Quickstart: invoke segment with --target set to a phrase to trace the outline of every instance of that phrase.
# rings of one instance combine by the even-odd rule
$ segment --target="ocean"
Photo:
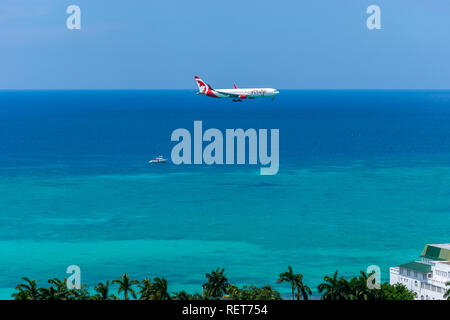
[[[125,273],[136,279],[159,276],[168,279],[170,291],[200,292],[206,273],[223,266],[230,282],[237,284],[271,285],[285,295],[289,294],[290,286],[276,283],[279,274],[292,265],[317,296],[317,285],[336,270],[345,277],[355,276],[372,264],[380,267],[382,281],[389,281],[389,267],[417,259],[426,243],[450,242],[450,91],[305,91],[283,90],[274,100],[264,99],[235,103],[227,99],[215,99],[198,96],[191,90],[165,90],[161,91],[0,91],[0,299],[8,299],[23,276],[38,280],[42,285],[50,278],[66,276],[67,265],[79,265],[82,283],[92,287],[100,281],[113,280]],[[194,120],[201,120],[204,128],[280,129],[280,167],[277,175],[263,176],[259,174],[260,165],[201,165],[147,164],[150,159],[161,154],[168,158],[175,143],[170,140],[171,133],[179,127],[192,131]]]

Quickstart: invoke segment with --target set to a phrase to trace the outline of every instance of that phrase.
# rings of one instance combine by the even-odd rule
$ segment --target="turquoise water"
[[[170,113],[170,117],[151,109],[152,103],[169,108],[163,100],[170,92],[124,94],[123,101],[133,101],[121,107],[106,98],[113,93],[102,92],[95,100],[95,93],[70,93],[82,102],[81,112],[76,103],[58,110],[47,106],[60,106],[65,97],[62,93],[39,93],[42,100],[39,104],[32,93],[4,93],[0,99],[5,104],[18,107],[12,114],[0,113],[7,123],[0,133],[2,141],[0,163],[0,298],[7,299],[22,276],[44,281],[49,278],[65,276],[67,266],[75,264],[81,267],[83,283],[93,287],[97,282],[117,278],[125,272],[138,279],[158,276],[168,278],[170,291],[200,292],[205,273],[221,265],[232,283],[270,284],[285,294],[289,293],[289,287],[276,284],[277,276],[291,265],[304,275],[305,283],[315,289],[325,275],[337,270],[345,276],[352,276],[374,264],[381,266],[382,280],[388,281],[389,267],[418,258],[426,243],[449,242],[450,228],[450,143],[450,112],[443,108],[450,102],[450,93],[376,93],[292,92],[275,104],[264,102],[254,105],[241,104],[237,107],[202,99],[197,111],[185,110]],[[187,127],[207,108],[213,108],[215,113],[205,115],[212,127],[247,127],[280,128],[280,172],[274,176],[259,176],[259,166],[176,166],[171,163],[150,167],[146,162],[161,151],[170,154],[171,145],[167,133],[180,126]],[[226,113],[247,107],[254,111],[261,107],[257,116],[242,111],[224,118],[220,110]],[[180,92],[178,101],[193,104],[190,92]],[[374,97],[383,102],[381,107],[373,103]],[[402,108],[391,111],[392,101]],[[354,111],[358,104],[366,111]]]

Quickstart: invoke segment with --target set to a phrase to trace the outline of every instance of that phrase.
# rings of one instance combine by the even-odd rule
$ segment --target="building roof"
[[[426,273],[431,272],[431,266],[427,264],[425,264],[418,262],[413,261],[413,262],[406,263],[401,265],[399,265],[399,267],[423,273]]]
[[[427,244],[424,249],[422,253],[421,257],[426,258],[432,260],[446,261],[450,261],[450,243],[446,243],[442,244]]]

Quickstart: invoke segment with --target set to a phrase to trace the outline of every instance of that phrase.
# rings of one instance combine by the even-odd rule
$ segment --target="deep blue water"
[[[450,242],[450,91],[283,91],[273,102],[269,99],[234,103],[230,100],[204,98],[187,91],[0,91],[0,287],[0,297],[6,298],[22,276],[43,280],[53,277],[63,277],[67,265],[74,264],[81,266],[83,283],[90,285],[128,273],[137,278],[160,276],[167,277],[171,290],[201,291],[204,274],[219,266],[224,266],[231,281],[238,283],[271,284],[284,293],[290,288],[276,285],[277,275],[290,264],[305,276],[305,282],[314,289],[325,274],[332,274],[337,268],[345,276],[355,275],[373,263],[381,266],[383,280],[388,280],[389,267],[417,258],[426,243]],[[259,166],[177,166],[170,164],[151,166],[146,162],[160,153],[170,158],[172,130],[185,127],[193,132],[193,120],[202,120],[204,128],[280,129],[280,172],[274,176],[259,176]]]

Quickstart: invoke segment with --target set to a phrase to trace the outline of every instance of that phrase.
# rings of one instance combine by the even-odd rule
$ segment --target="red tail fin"
[[[202,80],[197,76],[195,76],[195,79],[197,83],[199,90],[200,94],[201,93],[207,94],[206,93],[208,90],[208,85]]]

